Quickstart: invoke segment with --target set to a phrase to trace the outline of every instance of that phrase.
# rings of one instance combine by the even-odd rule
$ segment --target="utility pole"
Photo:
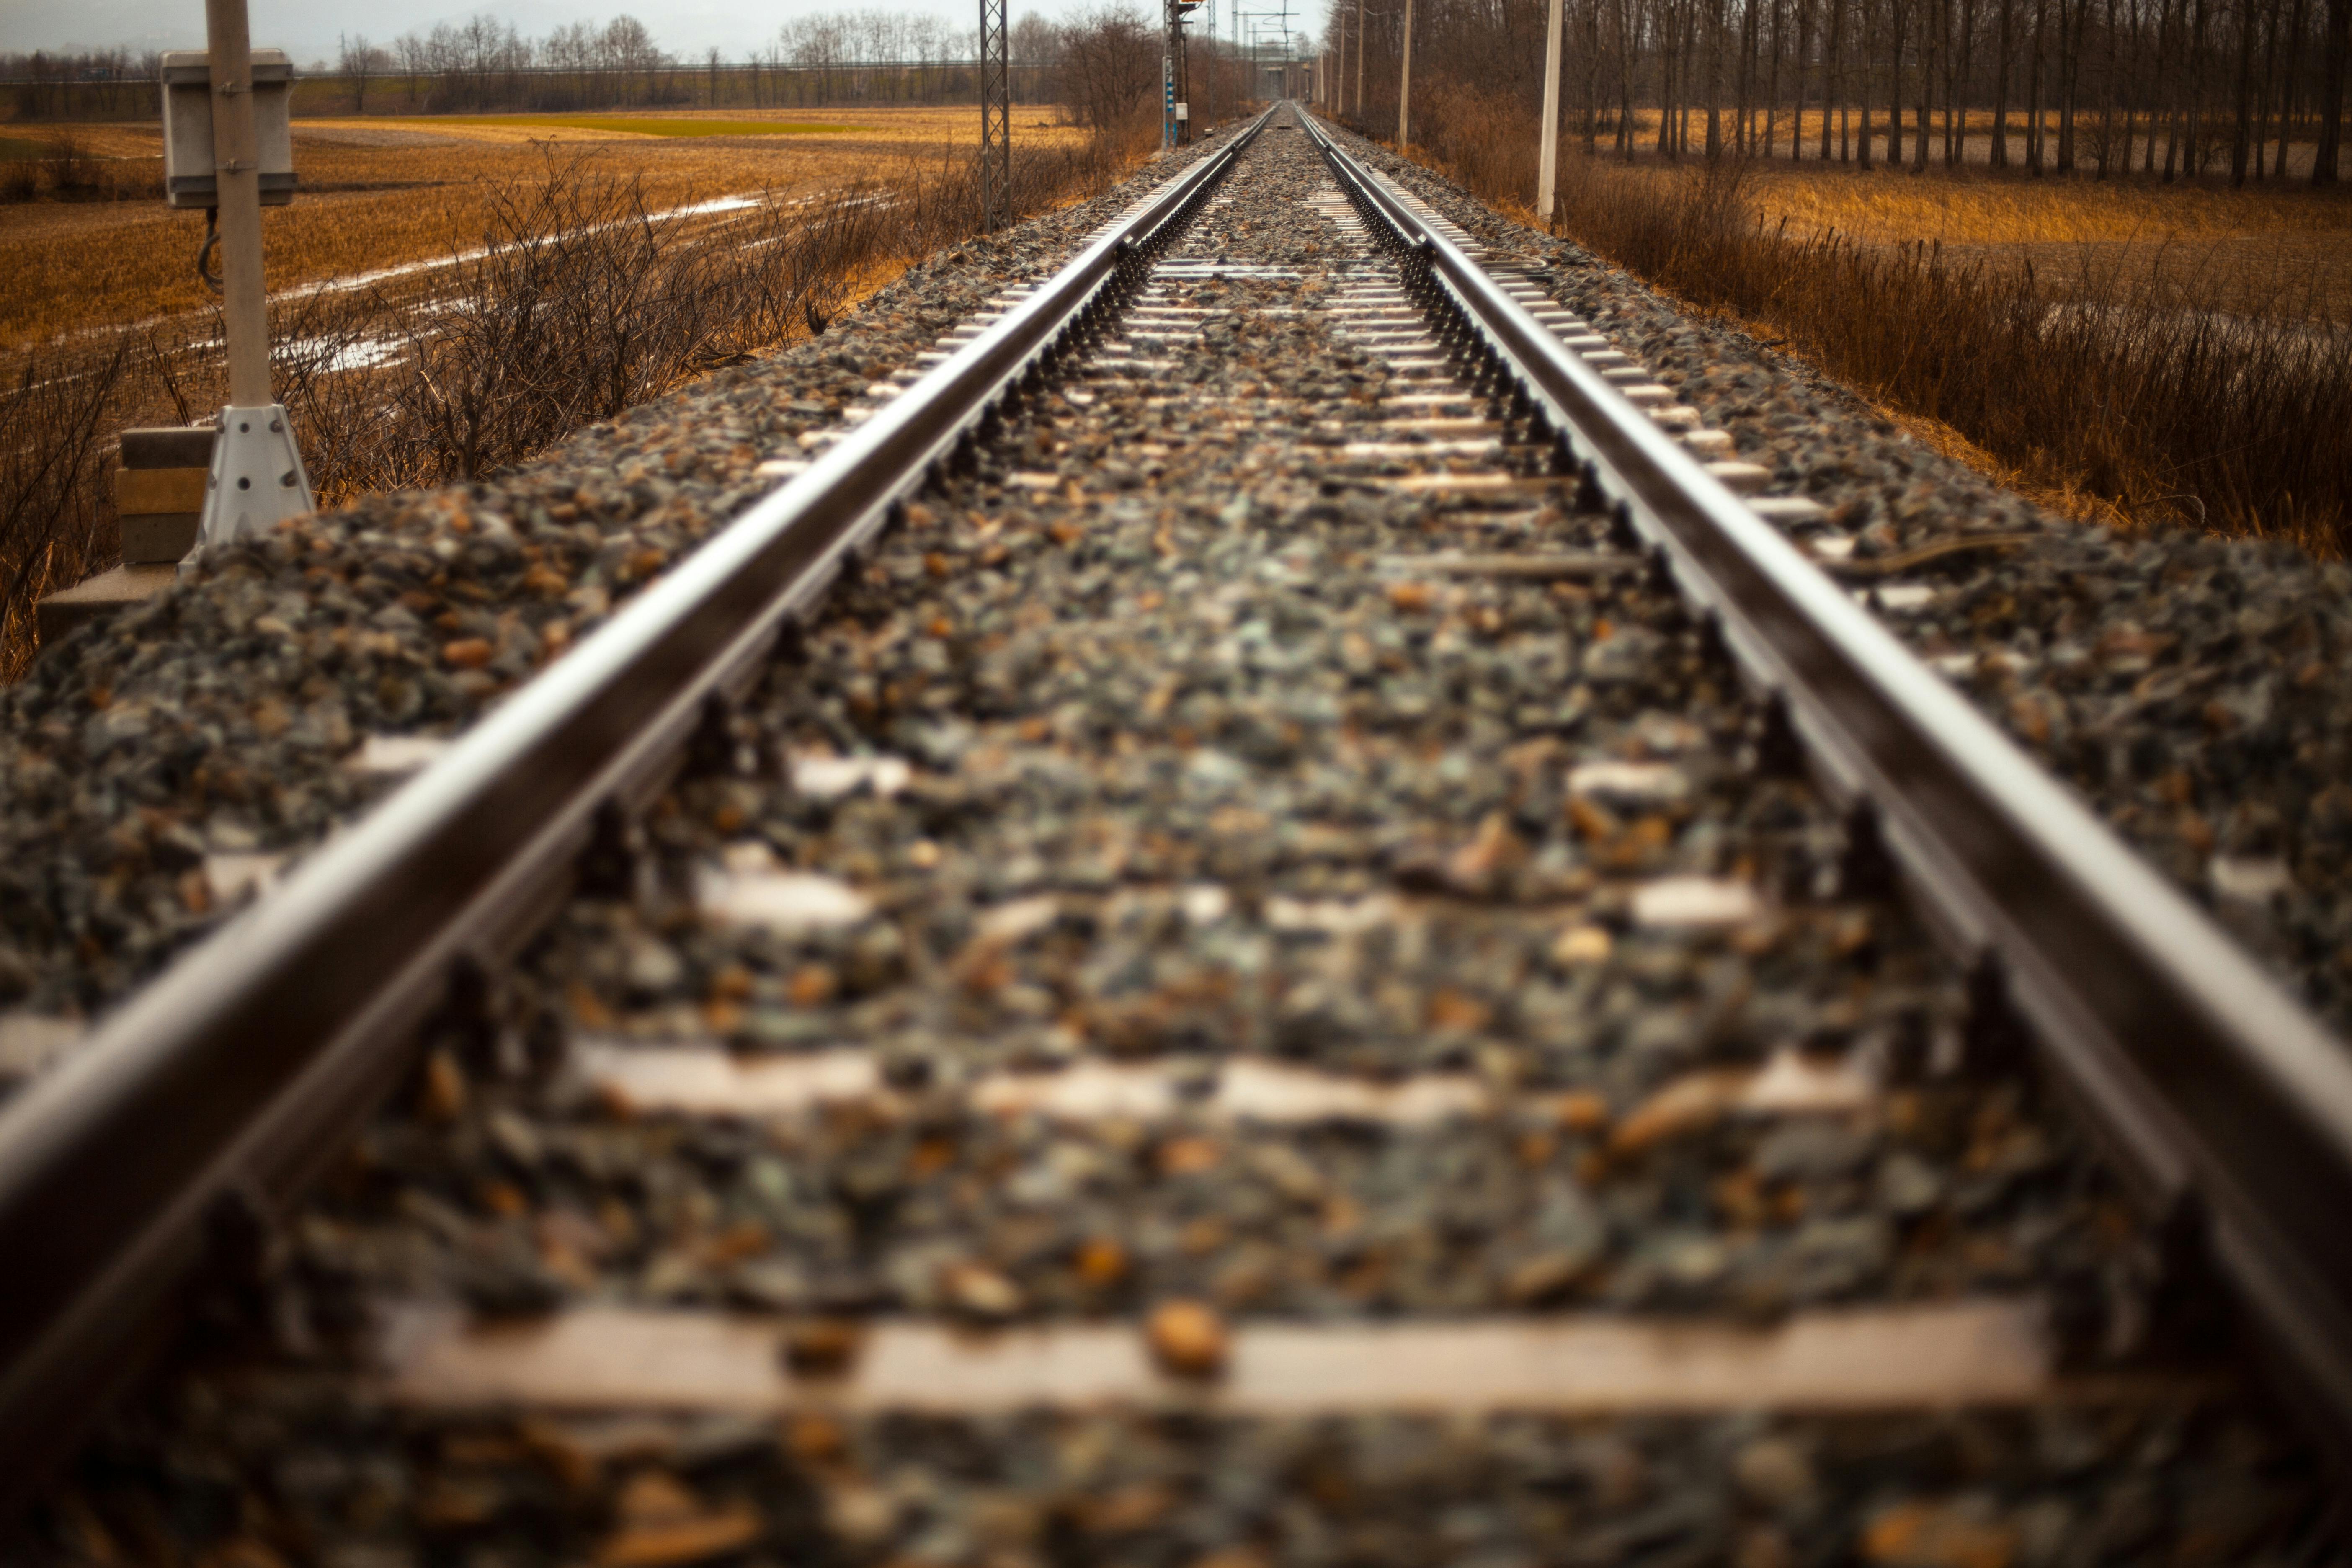
[[[316,510],[285,408],[275,401],[271,386],[261,219],[261,143],[255,102],[253,54],[245,0],[205,0],[215,218],[221,255],[221,286],[229,388],[214,451],[198,533],[199,549],[266,533],[281,521]]]
[[[1542,110],[1537,210],[1549,230],[1554,216],[1563,21],[1563,0],[1549,0]]]
[[[979,67],[981,135],[978,167],[982,230],[990,233],[1011,223],[1010,124],[1011,84],[1009,63],[1009,0],[980,0]]]
[[[1403,156],[1409,153],[1409,105],[1412,31],[1412,0],[1404,1],[1401,86],[1397,140],[1399,155]]]

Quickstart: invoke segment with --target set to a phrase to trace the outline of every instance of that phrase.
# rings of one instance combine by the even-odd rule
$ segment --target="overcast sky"
[[[356,32],[382,44],[404,33],[487,13],[535,37],[574,21],[602,22],[625,10],[645,23],[663,49],[691,57],[714,45],[738,58],[793,16],[863,7],[859,0],[753,0],[751,5],[729,5],[720,0],[625,0],[592,8],[597,0],[509,0],[494,5],[467,4],[462,0],[249,0],[254,44],[285,48],[300,64],[332,56],[339,32]],[[138,48],[200,48],[204,41],[204,0],[0,0],[0,50],[23,50],[126,45]],[[977,27],[978,0],[894,0],[885,8],[938,15],[961,26]],[[1076,6],[1077,0],[1016,0],[1015,14],[1034,9],[1054,17]]]

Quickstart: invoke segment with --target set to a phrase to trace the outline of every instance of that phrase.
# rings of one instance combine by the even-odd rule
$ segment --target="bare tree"
[[[1065,83],[1080,122],[1107,142],[1122,143],[1139,139],[1151,122],[1160,49],[1159,36],[1140,9],[1113,0],[1076,15],[1062,29],[1061,45]]]
[[[352,82],[354,92],[354,114],[365,114],[364,101],[367,81],[377,52],[363,35],[339,35],[338,74]]]
[[[2346,91],[2347,56],[2352,49],[2352,0],[2327,0],[2324,75],[2319,97],[2320,128],[2315,156],[2312,182],[2315,185],[2333,184],[2338,181],[2342,121]]]

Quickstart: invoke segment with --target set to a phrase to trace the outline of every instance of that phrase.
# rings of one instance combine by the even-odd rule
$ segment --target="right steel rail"
[[[1456,346],[1556,434],[1561,455],[1664,563],[1753,681],[1777,698],[1820,773],[1864,835],[1875,834],[1940,931],[1979,977],[1985,1005],[2014,1010],[2155,1211],[2198,1232],[2262,1329],[2253,1348],[2284,1362],[2282,1385],[2320,1423],[2341,1464],[2352,1447],[2352,1053],[2212,922],[1902,644],[1401,198],[1396,188],[1307,121],[1331,170],[1372,228],[1404,257],[1409,283],[1453,330]]]

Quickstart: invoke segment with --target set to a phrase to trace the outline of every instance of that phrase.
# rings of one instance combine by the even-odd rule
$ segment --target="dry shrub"
[[[899,204],[892,212],[893,258],[910,262],[957,244],[975,235],[980,192],[977,163],[961,156],[932,168],[910,163],[886,182]],[[1011,162],[1010,210],[1016,216],[1045,211],[1099,192],[1116,180],[1139,156],[1114,136],[1097,136],[1082,146],[1034,149],[1014,148]]]
[[[2203,290],[2149,268],[2083,258],[2061,279],[1985,258],[1955,264],[1935,246],[1865,247],[1834,233],[1799,237],[1755,219],[1741,189],[1745,167],[1730,159],[1664,183],[1575,154],[1563,162],[1562,219],[1565,229],[1673,293],[1766,325],[1831,371],[1903,411],[1941,421],[2037,481],[2099,496],[2137,519],[2294,539],[2326,555],[2352,543],[2352,331],[2284,312],[2231,315],[2209,308]]]
[[[53,189],[58,200],[85,200],[110,194],[102,163],[87,150],[79,137],[68,132],[51,142],[49,165]]]
[[[439,272],[428,300],[320,295],[275,323],[278,386],[296,424],[322,505],[387,489],[474,479],[519,460],[582,425],[606,418],[753,351],[824,331],[877,265],[910,259],[971,236],[977,209],[976,182],[968,158],[935,171],[912,167],[798,202],[764,202],[698,225],[655,219],[640,182],[604,175],[587,158],[550,155],[539,178],[496,192],[479,253]],[[1082,154],[1048,151],[1014,159],[1014,210],[1032,211],[1097,180],[1095,163]]]
[[[113,158],[93,151],[79,134],[68,131],[49,139],[12,139],[16,144],[9,156],[0,160],[0,205],[18,205],[45,199],[58,202],[116,202],[154,195],[160,188],[152,163],[147,160]]]
[[[809,284],[858,257],[832,255],[844,230],[864,227],[839,198],[801,210],[763,204],[740,221],[714,227],[656,219],[639,182],[611,178],[580,159],[550,155],[540,178],[495,192],[479,252],[437,272],[431,299],[415,304],[378,294],[355,302],[326,296],[309,317],[279,323],[280,388],[310,458],[322,501],[401,485],[476,478],[520,459],[582,423],[609,417],[752,343],[787,335],[795,305],[821,310]]]
[[[40,598],[53,589],[79,582],[90,566],[110,558],[117,546],[109,496],[102,489],[101,460],[111,431],[107,421],[121,383],[130,346],[127,338],[107,352],[77,362],[55,355],[27,359],[14,382],[0,391],[0,678],[14,679],[33,647],[35,610]]]
[[[33,157],[18,155],[0,160],[0,204],[19,205],[35,201],[39,196],[38,164]]]
[[[1099,0],[1063,26],[1060,34],[1061,73],[1069,108],[1077,122],[1088,130],[1098,146],[1123,159],[1139,157],[1157,143],[1160,127],[1160,92],[1162,49],[1161,36],[1147,15],[1125,0]]]
[[[272,305],[273,384],[290,414],[320,505],[332,508],[371,492],[471,479],[523,459],[574,429],[658,395],[710,369],[828,328],[860,291],[901,264],[971,237],[978,227],[977,174],[969,157],[902,168],[809,198],[756,201],[740,209],[662,219],[644,182],[606,174],[589,154],[549,149],[533,175],[491,192],[486,232],[447,263],[364,289],[316,290]],[[134,424],[188,423],[225,401],[216,313],[184,318],[167,342],[158,328],[120,332],[26,362],[13,393],[0,388],[0,428],[21,437],[0,458],[0,677],[12,680],[34,653],[32,610],[41,595],[110,562],[117,544],[103,473],[116,429]],[[1013,163],[1013,211],[1023,216],[1103,188],[1124,162],[1100,138],[1082,148],[1020,149]]]
[[[1535,189],[1538,174],[1538,137],[1528,134],[1528,115],[1515,97],[1442,79],[1417,91],[1409,127],[1413,145],[1468,188],[1496,199],[1507,196],[1522,201]],[[1391,117],[1382,134],[1393,135],[1394,121]]]

